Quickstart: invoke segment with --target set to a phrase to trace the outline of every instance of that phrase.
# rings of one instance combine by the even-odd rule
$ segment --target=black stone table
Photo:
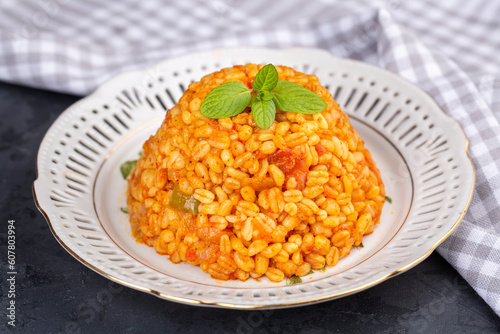
[[[411,270],[367,290],[344,298],[315,305],[290,309],[263,311],[242,311],[195,307],[171,302],[115,284],[82,265],[61,247],[51,233],[46,222],[34,205],[32,194],[32,183],[35,178],[35,160],[38,147],[47,129],[61,112],[78,99],[78,97],[0,83],[0,185],[1,221],[0,240],[1,278],[0,289],[1,303],[0,332],[39,333],[223,333],[323,333],[406,333],[500,333],[500,319],[452,267],[437,252]],[[9,220],[15,220],[16,234],[16,327],[8,325],[7,313],[9,285],[7,281],[7,226]]]

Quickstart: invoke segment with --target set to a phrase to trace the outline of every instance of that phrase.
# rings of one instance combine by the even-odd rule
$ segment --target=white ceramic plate
[[[46,218],[55,237],[68,252],[88,267],[116,282],[169,300],[197,305],[249,309],[255,308],[288,307],[333,299],[363,290],[410,268],[425,259],[456,227],[469,205],[474,183],[474,170],[467,153],[468,141],[458,123],[446,116],[426,93],[392,73],[358,62],[337,58],[324,51],[313,49],[298,49],[278,50],[258,48],[239,48],[201,52],[163,61],[146,70],[124,73],[105,83],[92,94],[71,106],[56,120],[43,139],[38,154],[37,167],[38,177],[34,184],[35,202]],[[364,248],[355,249],[335,267],[303,277],[303,283],[292,285],[272,283],[265,278],[260,281],[215,281],[198,267],[186,264],[175,265],[149,247],[135,242],[131,234],[128,216],[119,210],[126,205],[126,184],[119,171],[120,164],[127,160],[136,159],[144,141],[159,127],[167,109],[173,106],[190,82],[197,81],[204,75],[224,67],[249,62],[287,65],[303,72],[316,74],[350,117],[352,124],[362,137],[380,169],[387,193],[394,201],[384,206],[381,222],[372,234],[363,238]]]

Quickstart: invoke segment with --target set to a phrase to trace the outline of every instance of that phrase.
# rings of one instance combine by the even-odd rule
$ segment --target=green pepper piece
[[[302,279],[299,277],[294,275],[286,279],[286,284],[289,285],[300,283],[302,283]]]
[[[178,184],[175,184],[172,194],[169,201],[168,206],[172,209],[182,211],[189,213],[193,215],[198,215],[198,208],[201,202],[197,200],[191,195],[185,194],[178,190],[179,186]]]
[[[128,177],[135,167],[137,163],[137,160],[131,160],[125,162],[120,166],[120,170],[123,177],[125,180]]]

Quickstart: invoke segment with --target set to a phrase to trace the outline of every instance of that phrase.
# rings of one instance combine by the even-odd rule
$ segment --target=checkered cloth
[[[470,154],[476,167],[476,189],[469,209],[459,228],[437,249],[500,316],[500,128],[498,118],[500,114],[500,62],[497,54],[500,49],[500,2],[493,0],[468,1],[456,0],[439,2],[430,0],[399,1],[321,1],[290,0],[285,2],[228,0],[210,1],[166,1],[155,0],[89,1],[48,0],[37,2],[14,0],[3,0],[0,4],[0,79],[37,87],[79,94],[87,94],[108,78],[125,70],[144,67],[161,59],[195,50],[237,46],[266,46],[279,47],[304,46],[324,48],[338,56],[351,58],[378,65],[396,73],[415,83],[430,94],[445,111],[462,124],[470,140]]]

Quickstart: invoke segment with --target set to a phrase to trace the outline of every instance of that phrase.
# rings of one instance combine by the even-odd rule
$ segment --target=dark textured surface
[[[78,98],[71,96],[0,83],[0,146],[1,178],[0,185],[1,247],[0,252],[2,280],[0,284],[1,308],[0,332],[41,333],[152,333],[161,332],[184,333],[223,332],[262,333],[320,332],[363,333],[440,333],[447,332],[500,333],[500,320],[488,306],[445,260],[435,253],[422,263],[409,271],[360,293],[330,302],[292,309],[250,312],[193,307],[161,300],[153,296],[114,284],[79,263],[60,246],[52,235],[42,215],[37,211],[32,198],[31,186],[35,176],[35,162],[37,149],[46,131],[58,115]],[[17,238],[16,327],[7,326],[6,309],[7,298],[6,267],[6,227],[8,219],[15,219]]]

